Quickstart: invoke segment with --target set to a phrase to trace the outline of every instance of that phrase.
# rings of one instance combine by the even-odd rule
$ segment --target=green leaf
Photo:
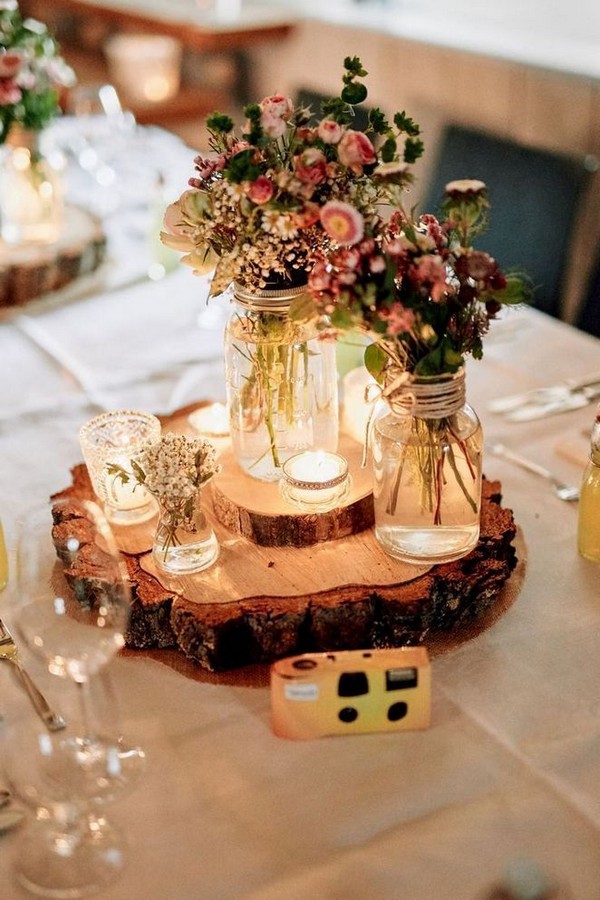
[[[225,177],[230,181],[234,183],[241,183],[245,181],[254,181],[261,173],[261,169],[254,161],[254,156],[255,152],[254,148],[249,148],[238,153],[230,159],[224,172]]]
[[[415,162],[419,158],[420,158],[424,151],[424,143],[419,139],[409,138],[405,140],[404,157],[404,161],[410,164]]]
[[[383,349],[376,343],[372,343],[365,348],[364,359],[365,366],[369,372],[378,383],[381,383],[383,373],[389,358]]]
[[[323,101],[322,106],[322,110],[324,117],[328,117],[341,124],[348,124],[352,120],[354,113],[351,106],[339,98],[333,98]]]
[[[388,137],[384,143],[381,148],[381,157],[384,162],[392,162],[396,156],[397,150],[397,143],[395,137]]]
[[[341,93],[342,100],[352,105],[356,105],[362,103],[366,98],[368,94],[367,89],[363,84],[351,82],[344,87]]]
[[[360,58],[355,56],[356,57],[346,57],[344,60],[344,69],[354,76],[365,77],[368,73],[363,67]]]
[[[215,112],[208,116],[206,123],[207,130],[217,133],[222,133],[226,134],[232,132],[234,125],[232,118],[225,114]]]
[[[389,124],[383,112],[378,108],[370,109],[368,117],[369,128],[377,134],[382,135],[389,131]]]
[[[399,130],[400,131],[412,137],[415,137],[420,134],[420,128],[417,123],[415,123],[413,119],[406,115],[405,111],[397,112],[394,117],[394,123]]]

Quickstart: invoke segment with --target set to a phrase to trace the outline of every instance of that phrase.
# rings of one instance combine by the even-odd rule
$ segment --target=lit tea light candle
[[[179,90],[182,48],[179,42],[169,36],[146,34],[130,34],[122,33],[114,36],[108,40],[104,48],[108,63],[111,78],[128,101],[148,104],[164,102],[176,96]]]
[[[220,402],[216,402],[199,409],[190,414],[188,421],[193,428],[203,435],[211,437],[226,437],[230,432],[228,411],[226,405]]]
[[[305,511],[316,512],[324,512],[339,506],[346,497],[350,488],[350,478],[348,472],[348,462],[344,457],[328,451],[318,450],[302,452],[288,459],[282,466],[282,478],[280,482],[280,492],[287,502]]]
[[[156,513],[156,502],[143,486],[138,484],[132,473],[131,461],[144,445],[160,441],[161,425],[157,417],[146,413],[126,411],[116,411],[102,414],[87,422],[80,430],[80,443],[94,492],[103,503],[106,516],[114,524],[127,525],[145,521]],[[116,472],[126,472],[127,478]]]

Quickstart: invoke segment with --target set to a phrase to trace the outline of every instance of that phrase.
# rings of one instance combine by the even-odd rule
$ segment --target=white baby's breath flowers
[[[163,435],[159,442],[149,445],[142,449],[132,464],[136,477],[159,502],[163,507],[171,512],[180,510],[184,518],[189,517],[188,512],[194,508],[189,501],[195,500],[201,487],[221,469],[216,462],[216,452],[213,444],[205,439],[190,439],[183,435],[169,432]]]

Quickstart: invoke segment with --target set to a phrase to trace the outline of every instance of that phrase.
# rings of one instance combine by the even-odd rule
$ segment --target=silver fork
[[[526,470],[535,474],[545,479],[551,483],[553,491],[558,498],[565,501],[575,501],[579,500],[579,488],[564,483],[554,476],[554,474],[544,467],[534,462],[515,453],[500,443],[495,443],[488,448],[491,453],[495,455],[506,459]]]
[[[66,727],[66,722],[62,716],[54,711],[23,666],[19,657],[18,649],[8,628],[0,617],[0,659],[6,659],[14,665],[23,685],[27,692],[37,713],[50,731],[57,731]]]

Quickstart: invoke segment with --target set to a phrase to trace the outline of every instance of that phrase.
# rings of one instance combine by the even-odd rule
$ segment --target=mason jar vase
[[[423,378],[413,377],[403,384],[396,396],[390,396],[373,425],[371,440],[374,482],[375,535],[382,548],[391,556],[409,563],[427,565],[452,561],[467,555],[477,545],[480,529],[483,434],[477,414],[465,401],[464,370],[455,374]]]
[[[305,287],[276,290],[250,291],[235,285],[233,295],[233,308],[225,331],[226,384],[232,446],[238,464],[249,476],[266,481],[276,481],[281,477],[283,464],[290,456],[307,449],[337,450],[338,441],[338,387],[335,342],[321,339],[317,324],[301,324],[291,320],[289,315],[290,303],[306,291]]]

